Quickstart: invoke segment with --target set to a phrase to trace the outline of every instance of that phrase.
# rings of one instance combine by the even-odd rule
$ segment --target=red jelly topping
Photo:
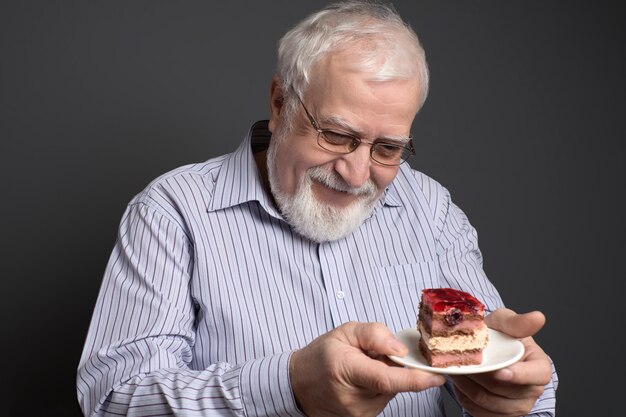
[[[460,321],[460,314],[484,314],[484,305],[469,293],[454,289],[448,288],[437,288],[435,289],[424,289],[422,293],[422,302],[430,306],[433,312],[438,313],[450,313],[451,320],[455,318]],[[452,325],[454,323],[448,323]]]

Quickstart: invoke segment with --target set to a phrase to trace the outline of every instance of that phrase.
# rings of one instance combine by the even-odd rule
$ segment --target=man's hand
[[[541,329],[545,322],[545,316],[538,311],[519,315],[509,309],[498,309],[484,319],[489,327],[520,339],[525,348],[525,353],[520,361],[504,369],[488,373],[452,377],[457,397],[465,409],[475,417],[489,417],[522,416],[528,414],[543,391],[545,385],[550,381],[552,373],[551,365],[547,356],[535,342],[531,336]]]
[[[290,373],[293,392],[301,411],[310,417],[325,416],[377,416],[397,392],[420,391],[428,388],[442,385],[445,381],[443,377],[422,371],[395,366],[384,357],[389,354],[401,356],[408,354],[406,346],[399,342],[382,323],[347,323],[317,338],[304,348],[293,353],[290,363]]]

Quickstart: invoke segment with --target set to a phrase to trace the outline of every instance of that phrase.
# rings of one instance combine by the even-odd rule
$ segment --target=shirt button
[[[342,291],[338,291],[336,294],[336,297],[341,300],[342,299],[344,299],[345,295],[346,294]]]

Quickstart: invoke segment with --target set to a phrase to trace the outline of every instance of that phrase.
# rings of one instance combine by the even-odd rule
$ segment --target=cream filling
[[[443,337],[431,337],[423,328],[420,322],[419,330],[425,343],[430,350],[443,351],[441,352],[456,351],[461,351],[475,349],[482,349],[486,346],[488,339],[488,331],[486,325],[481,329],[476,330],[472,335],[455,335]]]

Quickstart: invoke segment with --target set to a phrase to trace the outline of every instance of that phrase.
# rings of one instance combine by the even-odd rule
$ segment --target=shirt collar
[[[215,211],[252,201],[256,201],[271,215],[278,218],[283,218],[276,208],[270,195],[263,185],[254,157],[253,152],[267,147],[272,134],[268,129],[268,120],[262,120],[253,124],[241,144],[236,151],[226,156],[215,181],[213,195],[207,211]],[[402,206],[401,200],[393,181],[385,191],[377,205],[377,209],[381,206],[389,206],[393,207]],[[400,169],[407,169],[403,164]]]
[[[264,187],[254,158],[253,151],[260,150],[267,147],[272,133],[268,129],[268,120],[262,120],[253,124],[241,144],[236,151],[226,156],[217,176],[212,198],[207,211],[214,211],[256,200],[270,215],[281,218],[280,214],[275,207],[272,199]]]

